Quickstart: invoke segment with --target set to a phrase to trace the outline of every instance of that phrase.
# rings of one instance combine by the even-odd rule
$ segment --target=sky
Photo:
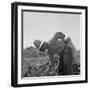
[[[36,39],[43,41],[49,41],[53,36],[56,32],[61,32],[65,34],[67,39],[68,36],[69,37],[70,37],[72,41],[76,48],[76,49],[80,49],[80,15],[78,14],[70,14],[56,13],[58,14],[54,13],[50,13],[36,12],[23,12],[23,44],[24,48],[32,46],[34,46],[33,43]]]

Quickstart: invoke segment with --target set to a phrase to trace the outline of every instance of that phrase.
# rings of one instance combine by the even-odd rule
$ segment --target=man
[[[74,75],[74,71],[72,66],[73,60],[73,51],[75,48],[73,44],[72,45],[71,40],[72,39],[68,38],[65,40],[65,44],[66,44],[64,49],[60,55],[58,55],[62,58],[60,58],[60,62],[58,70],[59,75]]]
[[[78,52],[73,43],[71,39],[72,38],[68,38],[64,41],[67,43],[67,47],[71,48],[72,54],[72,58],[73,58],[72,60],[72,64],[75,64],[80,65],[80,60],[78,56]]]

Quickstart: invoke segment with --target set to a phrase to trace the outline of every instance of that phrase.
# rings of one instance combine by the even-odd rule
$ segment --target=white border
[[[85,80],[85,10],[79,9],[72,9],[68,8],[70,9],[66,8],[58,8],[44,7],[27,6],[18,6],[18,84],[25,84],[40,83],[55,82],[71,81]],[[69,12],[78,12],[82,13],[81,16],[81,26],[80,24],[81,28],[81,33],[80,38],[81,36],[80,40],[81,38],[80,42],[81,40],[80,45],[81,45],[80,56],[81,56],[80,60],[82,60],[80,64],[81,64],[81,74],[79,75],[74,75],[70,76],[72,75],[66,76],[55,76],[51,77],[53,76],[49,77],[43,77],[37,78],[39,77],[34,78],[36,77],[32,78],[31,76],[31,78],[27,78],[21,79],[21,11],[22,9],[31,10],[41,10],[45,11],[43,10],[48,11],[62,11],[66,12],[64,11]]]

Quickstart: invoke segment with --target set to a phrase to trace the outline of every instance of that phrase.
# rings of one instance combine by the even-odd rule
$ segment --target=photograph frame
[[[20,2],[15,2],[11,4],[11,86],[16,87],[32,86],[36,86],[49,85],[54,85],[63,84],[67,84],[82,83],[87,83],[88,81],[88,62],[87,58],[88,50],[88,40],[87,42],[88,38],[88,8],[87,6],[83,6],[67,5],[51,4],[36,3]],[[49,8],[47,7],[56,8],[66,8],[71,9],[75,9],[79,10],[77,9],[84,10],[85,12],[85,80],[70,81],[56,82],[52,82],[36,83],[31,83],[23,84],[25,83],[19,84],[18,83],[18,77],[19,79],[18,74],[18,47],[19,49],[18,44],[18,6],[24,6],[22,7],[26,6],[30,6],[41,7]],[[38,11],[37,9],[36,11]],[[50,12],[49,10],[48,12]],[[57,13],[56,11],[55,13]]]

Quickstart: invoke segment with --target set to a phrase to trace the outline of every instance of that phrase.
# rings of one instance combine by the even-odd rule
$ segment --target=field
[[[58,70],[57,72],[58,68],[58,60],[54,60],[57,62],[55,62],[53,67],[49,65],[49,59],[50,59],[47,53],[41,52],[40,52],[37,50],[31,47],[32,48],[30,48],[23,50],[23,60],[22,73],[22,77],[34,77],[49,76],[53,76],[58,75]],[[75,75],[78,74],[80,74],[80,70],[79,67],[81,67],[77,65],[73,65],[73,70],[74,68]]]

